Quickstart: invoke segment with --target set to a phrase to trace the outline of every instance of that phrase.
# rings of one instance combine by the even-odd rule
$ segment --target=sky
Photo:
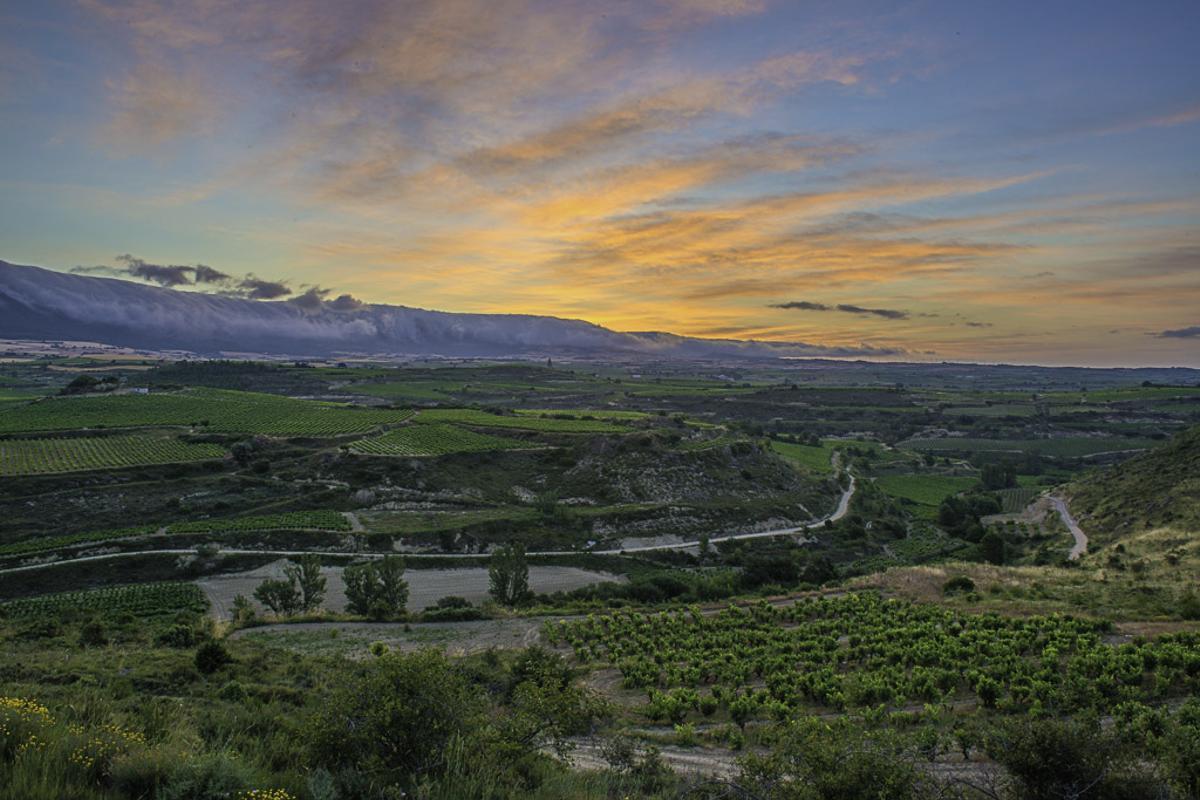
[[[797,342],[919,359],[1054,364],[1200,366],[1200,3],[1194,1],[898,2],[743,0],[449,0],[430,2],[197,0],[193,2],[9,1],[0,6],[0,254],[5,261],[257,298],[355,299],[451,311],[532,313],[584,319],[619,330]]]

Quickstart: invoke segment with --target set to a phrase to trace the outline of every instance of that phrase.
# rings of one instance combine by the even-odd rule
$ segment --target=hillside
[[[1146,452],[1110,469],[1085,475],[1070,485],[1071,507],[1092,539],[1101,543],[1152,528],[1169,527],[1179,530],[1200,531],[1200,426],[1194,426],[1183,431],[1161,446]]]

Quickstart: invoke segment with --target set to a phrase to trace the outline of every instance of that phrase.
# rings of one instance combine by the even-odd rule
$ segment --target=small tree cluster
[[[254,591],[254,597],[264,606],[277,615],[288,616],[311,611],[319,606],[325,595],[326,579],[320,572],[320,559],[314,555],[307,555],[291,561],[284,568],[284,577],[280,579],[265,579]]]
[[[403,559],[397,556],[388,556],[379,560],[350,566],[343,572],[348,608],[352,613],[379,619],[397,618],[405,614],[409,593],[408,583],[403,578],[405,567]]]

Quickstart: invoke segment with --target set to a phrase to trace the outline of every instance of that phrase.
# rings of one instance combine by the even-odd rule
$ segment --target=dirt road
[[[1076,560],[1087,551],[1088,539],[1070,512],[1066,503],[1062,498],[1050,495],[1049,500],[1071,533],[1074,539],[1074,544],[1068,556],[1069,560]]]

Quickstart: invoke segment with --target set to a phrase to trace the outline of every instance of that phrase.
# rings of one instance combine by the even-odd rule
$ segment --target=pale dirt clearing
[[[489,586],[488,569],[480,567],[456,569],[409,569],[404,573],[410,592],[407,607],[409,611],[419,611],[435,605],[442,597],[459,596],[477,604],[487,599]],[[213,615],[222,620],[232,618],[232,600],[240,594],[252,600],[254,589],[266,578],[281,578],[286,560],[282,559],[251,571],[208,577],[196,582],[210,600]],[[602,582],[625,582],[624,576],[572,567],[546,566],[530,566],[529,583],[532,590],[539,593],[567,591]],[[334,612],[345,611],[346,603],[341,567],[322,567],[322,574],[327,578],[326,593],[322,606]]]

